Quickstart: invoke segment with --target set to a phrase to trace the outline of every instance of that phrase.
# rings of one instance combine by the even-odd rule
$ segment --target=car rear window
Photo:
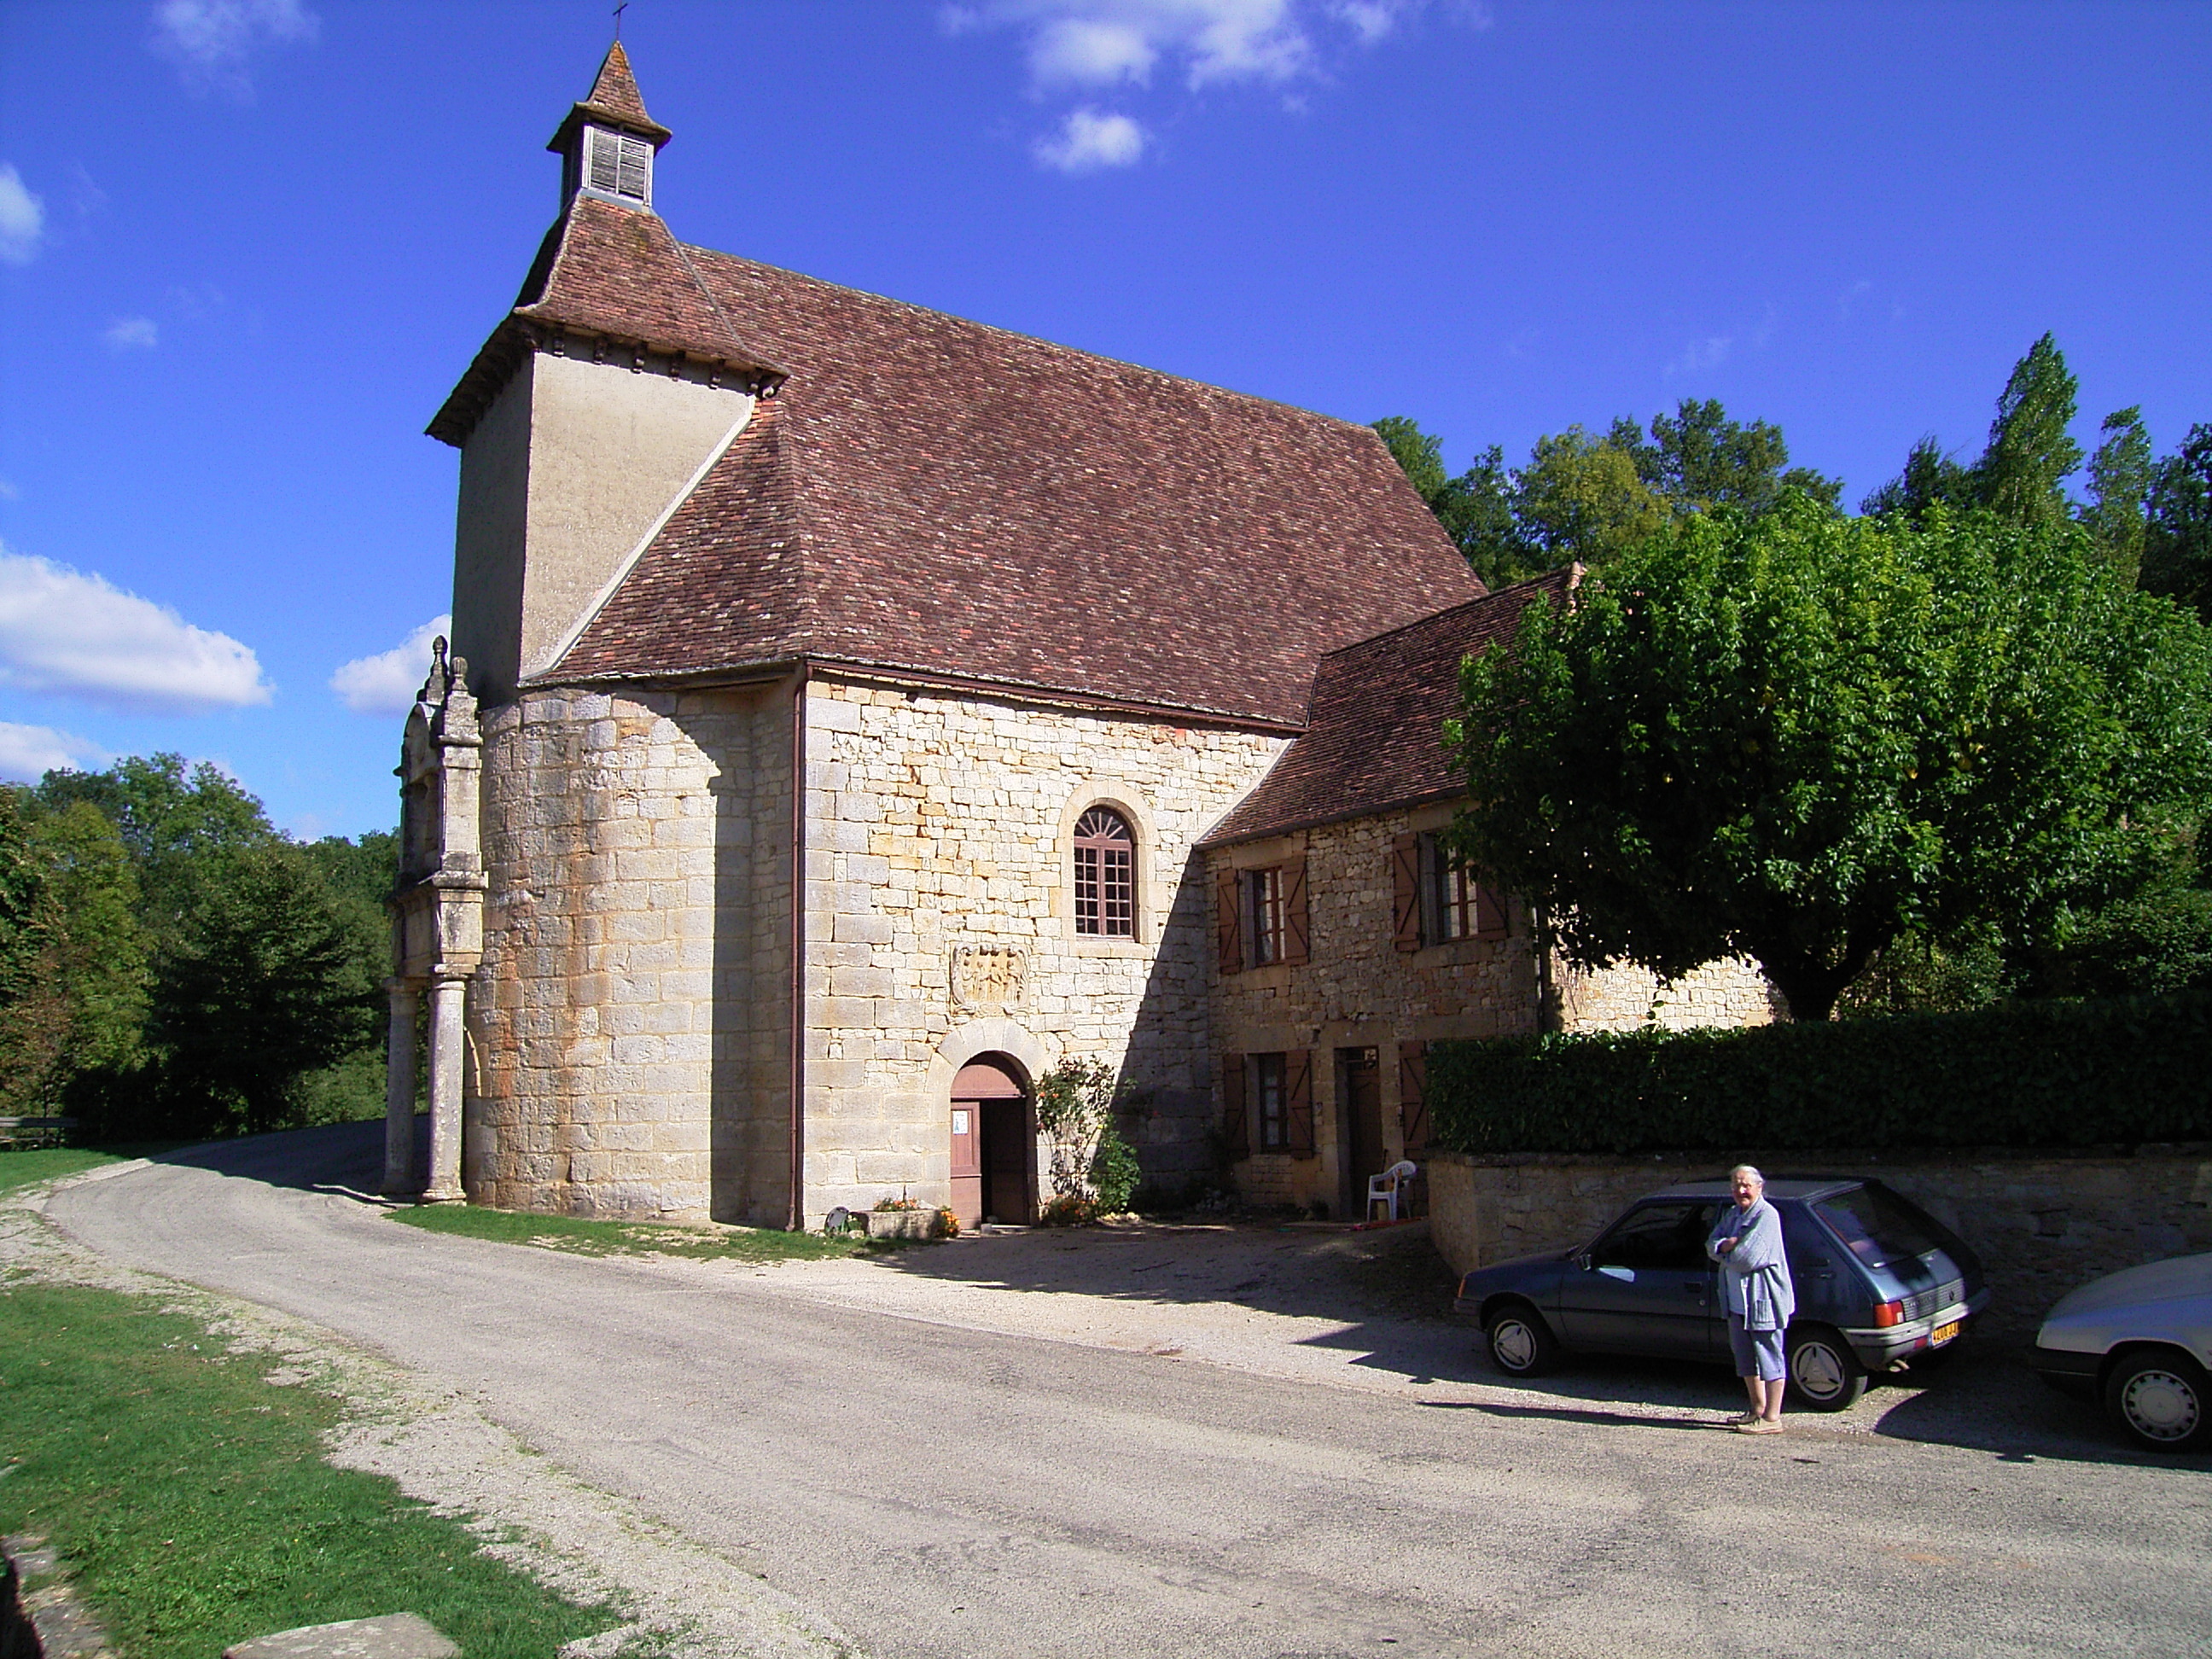
[[[1872,1267],[1911,1261],[1944,1245],[1926,1217],[1883,1188],[1861,1187],[1819,1200],[1814,1206],[1825,1223],[1861,1261]]]

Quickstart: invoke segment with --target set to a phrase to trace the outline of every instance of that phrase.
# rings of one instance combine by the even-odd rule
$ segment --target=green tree
[[[2060,525],[2074,515],[2063,481],[2081,468],[2083,453],[2067,431],[2076,413],[2078,387],[2051,334],[2046,332],[2014,366],[1999,398],[1985,452],[1972,467],[1964,467],[1945,453],[1932,434],[1916,443],[1899,477],[1876,489],[1862,501],[1862,513],[1872,516],[1897,514],[1920,523],[1939,507],[1954,512],[1984,507],[2008,524]]]
[[[365,1048],[374,1040],[380,992],[341,914],[305,854],[293,846],[277,845],[226,850],[203,860],[178,940],[160,958],[151,1029],[164,1060],[162,1088],[173,1115],[200,1129],[238,1128],[251,1133],[283,1127],[295,1119],[301,1077]]]
[[[140,895],[131,857],[111,822],[89,803],[79,802],[41,816],[31,828],[32,842],[50,860],[53,890],[62,908],[64,939],[57,964],[70,1012],[69,1060],[74,1070],[131,1066],[141,1059],[150,979],[148,944],[137,915]]]
[[[1974,489],[1979,501],[2004,522],[2018,525],[2058,524],[2072,517],[2063,481],[2081,467],[2082,452],[2068,433],[2077,408],[2077,385],[2051,333],[2045,332],[2015,366],[2000,397],[1987,447],[1974,470]]]
[[[16,790],[0,787],[0,1111],[8,1115],[43,1115],[66,1048],[70,1010],[60,981],[59,963],[66,942],[64,913],[52,861],[33,841]]]
[[[2200,617],[2212,623],[2212,424],[2195,424],[2174,455],[2157,465],[2148,499],[2140,579],[2146,590],[2170,596],[2192,607]]]
[[[1620,416],[1601,437],[1577,427],[1538,439],[1526,465],[1509,470],[1498,445],[1480,453],[1466,473],[1448,475],[1439,441],[1406,416],[1389,416],[1373,424],[1401,468],[1486,585],[1493,588],[1521,581],[1571,561],[1599,565],[1649,535],[1664,520],[1730,507],[1753,514],[1773,510],[1790,492],[1802,492],[1832,508],[1842,485],[1808,469],[1790,467],[1782,431],[1768,422],[1736,423],[1717,400],[1684,399],[1673,416],[1656,415],[1648,432],[1634,419]]]
[[[2145,507],[2156,471],[2150,440],[2142,421],[2139,405],[2109,414],[2100,428],[2100,442],[2087,464],[2090,503],[2077,514],[2097,546],[2125,582],[2134,586],[2138,581],[2145,531]]]
[[[1730,419],[1718,399],[1680,401],[1674,415],[1655,415],[1646,434],[1631,420],[1616,420],[1608,441],[1632,455],[1642,482],[1680,516],[1730,507],[1754,515],[1774,510],[1790,491],[1801,492],[1833,509],[1840,495],[1842,483],[1808,468],[1790,466],[1787,445],[1780,428],[1761,420],[1746,425]]]
[[[1762,518],[1692,519],[1592,575],[1571,610],[1531,605],[1513,648],[1492,650],[1463,670],[1463,717],[1450,727],[1474,800],[1453,830],[1458,851],[1539,905],[1547,937],[1586,967],[1631,960],[1668,978],[1733,954],[1757,959],[1800,1018],[1827,1018],[1841,992],[1908,928],[1936,939],[1973,920],[2010,945],[2063,937],[2075,919],[2141,890],[2169,860],[2173,835],[2212,792],[2212,638],[2171,603],[2126,590],[2073,526],[2007,526],[1987,516],[1844,520],[1802,498]]]

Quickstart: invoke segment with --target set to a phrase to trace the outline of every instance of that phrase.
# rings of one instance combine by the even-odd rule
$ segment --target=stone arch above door
[[[1000,1054],[1014,1060],[1027,1075],[1022,1081],[1030,1085],[1050,1066],[1054,1056],[1045,1042],[1012,1018],[988,1018],[969,1021],[952,1028],[942,1040],[931,1062],[929,1086],[933,1099],[947,1099],[961,1067],[985,1054]]]

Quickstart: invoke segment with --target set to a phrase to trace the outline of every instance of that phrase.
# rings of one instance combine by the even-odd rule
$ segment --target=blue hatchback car
[[[1988,1306],[1983,1266],[1962,1242],[1911,1202],[1871,1178],[1771,1179],[1765,1194],[1780,1214],[1798,1304],[1785,1341],[1789,1376],[1795,1395],[1814,1409],[1843,1410],[1863,1395],[1870,1376],[1948,1348]],[[1725,1308],[1705,1243],[1731,1194],[1725,1181],[1678,1185],[1641,1197],[1587,1245],[1500,1262],[1465,1274],[1454,1308],[1480,1322],[1493,1363],[1513,1376],[1536,1376],[1565,1350],[1729,1362]]]

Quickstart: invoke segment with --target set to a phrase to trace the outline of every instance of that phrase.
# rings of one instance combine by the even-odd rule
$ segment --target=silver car
[[[2118,1424],[2140,1446],[2160,1451],[2194,1451],[2212,1444],[2212,1253],[2172,1259],[2115,1273],[2076,1288],[2053,1306],[2038,1334],[2033,1364],[2048,1382],[2082,1398],[2100,1398]]]

